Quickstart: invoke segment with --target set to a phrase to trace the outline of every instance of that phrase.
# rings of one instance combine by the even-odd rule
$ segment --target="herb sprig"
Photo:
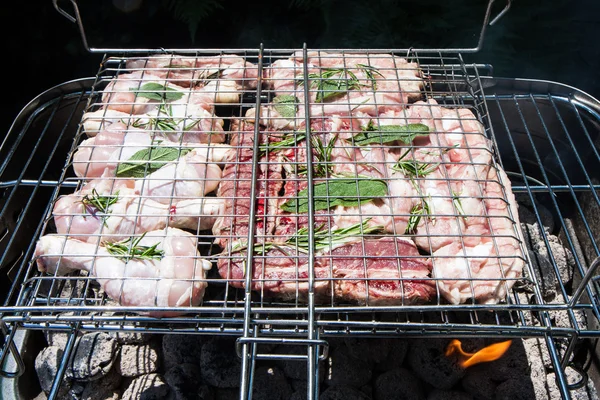
[[[378,127],[371,119],[366,126],[362,127],[362,131],[357,134],[352,138],[355,145],[362,146],[374,144],[386,144],[400,141],[408,145],[418,136],[425,136],[429,135],[429,127],[426,125],[418,123],[417,124],[397,125],[382,125]]]
[[[433,172],[437,169],[440,164],[439,162],[435,163],[429,163],[420,161],[413,159],[404,160],[405,158],[411,150],[409,148],[401,155],[398,161],[391,169],[401,172],[408,178],[409,178],[413,186],[418,191],[420,191],[417,184],[415,178],[421,178]]]
[[[333,166],[331,162],[331,154],[337,140],[339,134],[336,133],[326,146],[323,143],[320,137],[312,136],[311,140],[315,154],[315,159],[313,163],[313,175],[316,177],[325,177],[329,174],[333,173]],[[303,175],[307,174],[308,170],[306,166],[303,165],[298,168],[298,174]]]
[[[142,85],[138,88],[130,88],[130,91],[135,92],[137,97],[142,97],[157,101],[164,102],[182,99],[184,93],[182,92],[157,83],[149,82]]]
[[[313,205],[315,211],[322,210],[326,210],[338,206],[353,207],[381,198],[387,195],[388,191],[387,185],[385,181],[368,177],[359,177],[362,179],[352,178],[337,178],[317,183],[313,187]],[[291,212],[304,213],[308,211],[309,200],[308,195],[308,188],[298,192],[297,196],[289,199],[279,206],[284,211]]]
[[[85,208],[88,213],[95,216],[98,211],[103,214],[107,214],[110,212],[109,208],[119,200],[119,190],[113,195],[100,195],[94,187],[91,193],[84,196],[81,201]]]
[[[294,132],[294,135],[284,137],[281,141],[277,142],[270,142],[259,146],[259,150],[261,156],[268,152],[274,152],[283,150],[291,148],[295,146],[300,142],[306,139],[306,132]]]
[[[125,240],[113,243],[105,243],[104,245],[107,251],[112,255],[117,258],[125,260],[127,262],[132,259],[150,260],[155,259],[161,260],[164,256],[164,251],[157,248],[159,244],[158,242],[151,246],[143,246],[139,244],[146,234],[146,232],[139,237],[135,238],[131,237]]]
[[[350,90],[359,89],[361,85],[356,75],[350,70],[342,68],[325,68],[320,71],[320,73],[310,73],[307,78],[311,80],[310,87],[318,89],[315,100],[318,102],[325,102],[336,98],[347,93]],[[297,79],[298,85],[304,85],[304,76]]]
[[[431,214],[429,204],[426,200],[422,199],[420,204],[415,205],[411,208],[408,223],[404,234],[410,234],[414,233],[419,224],[420,220],[424,215]]]
[[[314,251],[320,251],[335,246],[347,243],[351,238],[383,231],[383,226],[369,226],[369,222],[372,218],[367,218],[361,223],[357,223],[344,228],[338,228],[330,231],[323,223],[314,230]],[[308,253],[310,249],[309,231],[307,227],[299,228],[295,234],[281,243],[271,242],[259,243],[255,244],[253,253],[263,255],[274,248],[282,249],[283,246],[291,246],[296,247],[299,252]],[[239,252],[247,249],[249,247],[244,243],[238,243],[232,248],[232,252]]]

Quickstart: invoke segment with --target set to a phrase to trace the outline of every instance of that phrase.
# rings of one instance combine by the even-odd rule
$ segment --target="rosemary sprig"
[[[259,146],[259,150],[261,156],[268,152],[274,152],[279,151],[290,148],[296,146],[300,142],[306,139],[306,132],[295,132],[292,136],[288,137],[284,137],[281,141],[277,142],[270,142]]]
[[[123,259],[127,262],[132,259],[150,260],[155,259],[161,260],[164,256],[164,251],[157,249],[159,242],[151,246],[143,246],[138,245],[147,233],[143,233],[140,237],[136,238],[131,237],[125,240],[113,243],[105,243],[104,245],[107,251],[112,255],[117,258]]]
[[[109,207],[114,204],[119,200],[119,190],[113,195],[100,195],[94,187],[91,194],[87,194],[83,197],[81,201],[85,208],[90,214],[94,215],[98,212],[105,214],[110,213]]]
[[[325,177],[333,172],[333,166],[331,163],[331,154],[339,134],[336,133],[326,146],[323,145],[321,138],[315,136],[311,137],[313,148],[315,152],[315,158],[313,174],[316,177]],[[304,165],[298,168],[298,174],[303,175],[307,174],[308,170]]]
[[[452,200],[454,205],[460,216],[462,216],[465,221],[467,220],[467,217],[463,207],[462,202],[460,197],[460,193],[456,193],[452,190]]]
[[[429,163],[420,161],[413,159],[405,160],[403,159],[407,156],[411,149],[407,149],[400,157],[398,161],[391,169],[401,172],[406,176],[412,179],[416,177],[423,177],[435,171],[440,164],[439,162],[435,163]]]
[[[110,212],[109,208],[119,200],[119,190],[113,195],[100,195],[94,187],[91,194],[87,194],[82,198],[81,202],[83,206],[84,211],[96,218],[98,218],[97,213],[105,214],[102,217],[104,226],[106,226],[106,220]]]
[[[375,233],[381,231],[384,227],[379,225],[375,226],[369,226],[368,223],[371,218],[367,218],[361,223],[354,224],[345,228],[340,228],[330,231],[324,224],[319,226],[314,233],[314,250],[318,251],[348,242],[350,238],[357,237],[363,235]],[[287,240],[286,243],[297,247],[300,252],[308,253],[310,246],[310,242],[308,234],[308,228],[301,228],[295,235]]]
[[[171,104],[163,103],[158,107],[158,115],[154,118],[150,118],[145,122],[139,118],[135,119],[132,123],[132,127],[143,129],[155,129],[161,131],[167,131],[171,132],[179,130],[179,124],[187,118],[177,119],[173,117],[172,107]],[[200,119],[192,119],[191,123],[184,125],[182,131],[188,131],[190,130],[200,123]]]
[[[410,215],[406,229],[404,234],[410,234],[414,233],[417,228],[422,217],[427,214],[431,214],[429,204],[426,200],[422,199],[421,203],[416,205],[412,207],[410,211]]]
[[[370,81],[372,86],[373,90],[377,90],[377,81],[375,75],[379,75],[380,77],[384,77],[379,71],[377,68],[368,65],[362,64],[356,64],[356,67],[362,70]]]
[[[314,250],[318,251],[348,242],[351,238],[374,233],[379,232],[383,230],[383,226],[369,226],[368,224],[371,218],[367,218],[361,223],[357,223],[347,227],[335,229],[331,231],[323,224],[316,228],[314,235]],[[282,248],[282,246],[291,246],[296,247],[299,252],[308,253],[310,247],[309,232],[307,227],[299,228],[295,235],[290,237],[282,243],[268,242],[262,243],[258,243],[253,246],[253,253],[262,255],[270,250],[274,248]],[[237,252],[242,251],[248,248],[247,244],[242,242],[232,246],[231,252]]]
[[[310,87],[315,88],[318,90],[315,100],[318,102],[323,102],[334,99],[347,93],[347,91],[360,88],[360,83],[356,75],[351,70],[342,68],[325,68],[320,71],[320,73],[310,73],[307,78],[311,80]],[[302,76],[297,79],[297,85],[304,85],[304,77]]]

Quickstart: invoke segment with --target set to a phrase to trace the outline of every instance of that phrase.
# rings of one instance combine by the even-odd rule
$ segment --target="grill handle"
[[[312,339],[277,338],[238,338],[236,341],[236,352],[239,358],[243,358],[243,352],[242,348],[244,344],[264,344],[293,345],[318,346],[323,349],[322,353],[318,358],[320,362],[328,358],[329,346],[328,342],[324,340]],[[253,357],[256,359],[269,360],[295,360],[306,361],[308,356],[304,354],[257,354]]]
[[[11,379],[17,378],[23,374],[25,370],[25,365],[21,356],[14,342],[14,336],[16,332],[16,329],[9,329],[4,321],[0,319],[0,330],[5,337],[5,341],[0,356],[0,376]],[[15,363],[15,371],[7,371],[3,368],[6,368],[8,352],[10,353]]]
[[[90,47],[87,38],[77,3],[77,0],[69,0],[73,8],[73,15],[66,11],[58,5],[59,0],[52,0],[54,7],[57,11],[71,22],[77,24],[84,47],[89,53],[120,53],[124,51],[135,53],[152,53],[170,51],[182,53],[189,53],[197,51],[193,49],[148,49],[138,48],[134,49],[112,48],[96,48]],[[513,0],[505,0],[506,4],[502,10],[492,17],[492,9],[496,0],[488,0],[487,6],[476,47],[460,48],[449,48],[445,49],[441,48],[419,49],[407,49],[416,51],[423,50],[446,52],[473,53],[477,52],[482,49],[487,28],[497,23],[509,10]]]

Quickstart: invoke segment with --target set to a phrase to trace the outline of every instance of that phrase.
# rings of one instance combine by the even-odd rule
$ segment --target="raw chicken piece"
[[[107,130],[96,137],[83,142],[73,156],[73,168],[76,176],[85,178],[114,177],[119,165],[125,163],[137,152],[151,148],[170,147],[178,154],[182,152],[183,156],[177,160],[170,162],[165,161],[164,166],[146,176],[148,183],[142,191],[145,195],[155,190],[157,195],[165,195],[164,190],[168,190],[167,196],[171,194],[172,184],[165,188],[165,178],[172,182],[175,178],[180,179],[179,186],[193,186],[197,188],[193,193],[208,193],[217,187],[221,176],[221,170],[218,164],[222,162],[225,156],[231,149],[230,145],[221,144],[215,145],[179,144],[165,141],[153,143],[146,133],[142,132],[112,131]],[[194,178],[197,182],[189,182],[185,180]]]
[[[477,302],[494,304],[505,299],[508,292],[515,282],[521,276],[525,261],[523,257],[522,240],[516,202],[508,178],[502,169],[490,168],[488,174],[484,200],[491,230],[486,232],[479,244],[472,246],[464,246],[459,242],[455,242],[433,253],[433,269],[432,276],[437,279],[440,291],[449,302],[460,305],[473,297]]]
[[[216,154],[212,148],[195,148],[177,161],[167,163],[156,171],[149,174],[143,179],[135,179],[135,187],[143,197],[151,197],[159,203],[168,204],[178,203],[182,200],[201,197],[217,189],[222,179],[222,171],[218,164],[206,160],[207,154]]]
[[[195,143],[221,143],[225,141],[225,134],[223,130],[224,121],[199,105],[193,104],[171,103],[167,113],[163,110],[158,109],[144,114],[134,115],[110,109],[102,109],[85,113],[82,120],[84,131],[88,137],[94,137],[106,129],[117,130],[144,131],[156,140],[166,140],[174,142]]]
[[[371,54],[347,53],[340,55],[324,52],[309,52],[307,60],[308,73],[316,77],[310,77],[310,114],[312,118],[327,115],[353,115],[359,111],[375,117],[389,109],[396,110],[404,108],[411,102],[421,97],[421,88],[423,84],[418,65],[403,58],[386,54]],[[276,95],[294,96],[298,99],[296,116],[300,121],[305,117],[304,105],[303,68],[304,60],[301,52],[296,52],[290,59],[278,60],[265,69],[265,83],[271,87]],[[293,126],[294,120],[282,117],[276,107],[270,106],[261,111],[261,117],[269,117],[260,121],[266,126],[275,126],[280,129]],[[341,89],[335,92],[334,85],[325,85],[322,92],[319,85],[322,76],[325,81],[341,84]],[[246,117],[253,117],[255,110],[251,109]]]
[[[217,216],[222,215],[223,200],[216,198],[199,198],[171,204],[162,204],[150,198],[140,196],[138,191],[134,189],[135,182],[131,180],[107,180],[99,179],[88,182],[79,192],[59,197],[54,207],[53,214],[57,232],[82,241],[97,242],[100,235],[105,242],[114,242],[123,240],[133,235],[164,228],[168,226],[196,231],[200,230],[211,229]]]
[[[156,110],[165,105],[185,107],[189,105],[196,105],[210,112],[214,111],[214,95],[210,96],[210,93],[181,87],[162,78],[142,71],[120,74],[111,80],[102,92],[102,102],[95,104],[104,108],[131,114],[152,114],[153,110],[156,118]]]
[[[96,279],[108,296],[123,306],[146,307],[150,309],[141,313],[156,317],[166,317],[181,314],[175,311],[152,311],[151,307],[187,307],[200,305],[207,283],[205,279],[207,271],[211,269],[211,263],[201,257],[197,249],[197,239],[187,232],[173,228],[149,232],[136,245],[150,247],[156,245],[156,250],[164,252],[152,258],[142,258],[134,257],[129,259],[113,255],[105,245],[87,243],[59,235],[44,235],[37,243],[35,253],[37,267],[40,272],[56,275],[63,275],[75,270],[85,271],[92,277]],[[125,247],[131,243],[123,243]]]
[[[214,93],[216,103],[230,103],[239,101],[241,90],[248,88],[252,89],[257,87],[258,70],[257,66],[246,61],[241,57],[233,55],[205,56],[196,57],[172,55],[163,55],[144,58],[134,58],[127,61],[127,68],[133,70],[142,70],[167,80],[183,87],[197,87],[207,93]]]

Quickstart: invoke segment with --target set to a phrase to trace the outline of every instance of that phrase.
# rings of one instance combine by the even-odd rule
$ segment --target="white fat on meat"
[[[488,173],[485,197],[484,201],[489,219],[490,230],[485,233],[478,244],[471,246],[455,242],[439,249],[433,253],[433,269],[432,276],[437,280],[442,294],[450,303],[459,304],[474,298],[477,302],[494,304],[506,299],[507,293],[521,276],[525,263],[522,246],[523,240],[519,222],[517,204],[511,189],[511,185],[504,171],[500,169],[490,168]]]
[[[137,245],[150,247],[157,244],[157,249],[164,252],[163,258],[142,259],[138,258],[126,259],[113,256],[104,245],[87,243],[60,235],[44,235],[36,244],[35,255],[38,271],[52,275],[63,275],[75,270],[85,271],[98,282],[109,297],[123,306],[142,307],[187,307],[200,305],[207,285],[206,276],[212,265],[208,260],[202,258],[197,249],[197,240],[195,236],[175,228],[148,232]],[[141,313],[156,317],[161,317],[178,315],[177,311],[165,312],[148,310]]]

